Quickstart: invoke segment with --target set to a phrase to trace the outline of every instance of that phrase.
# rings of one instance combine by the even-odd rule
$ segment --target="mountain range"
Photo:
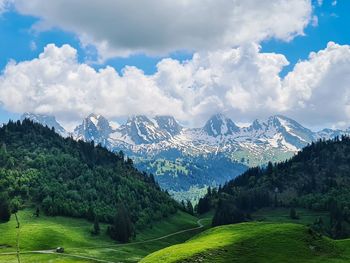
[[[326,129],[316,132],[310,130],[290,118],[280,115],[271,116],[266,120],[256,120],[247,127],[240,127],[224,114],[215,114],[200,128],[186,128],[179,124],[173,116],[156,116],[152,118],[144,115],[131,116],[122,126],[110,121],[101,115],[91,114],[84,119],[81,124],[76,127],[72,133],[65,130],[56,120],[53,116],[25,113],[21,119],[27,118],[53,128],[63,136],[71,136],[76,140],[92,141],[116,152],[121,150],[127,155],[132,157],[136,165],[141,169],[155,174],[158,181],[163,188],[173,191],[188,191],[190,188],[221,184],[241,173],[249,167],[265,164],[270,161],[281,161],[289,158],[310,143],[323,138],[327,139],[344,134],[350,134],[350,129],[342,130]]]

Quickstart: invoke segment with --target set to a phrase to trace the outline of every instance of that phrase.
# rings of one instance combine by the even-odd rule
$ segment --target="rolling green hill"
[[[155,263],[159,262],[163,263],[178,262],[225,262],[269,263],[278,262],[325,262],[344,263],[350,261],[350,240],[336,241],[330,239],[326,237],[321,237],[304,226],[299,224],[283,223],[272,223],[253,222],[249,223],[243,223],[212,228],[196,236],[184,243],[163,249],[152,254],[141,260],[141,263]]]
[[[171,245],[183,242],[202,230],[198,229],[183,232],[173,235],[172,234],[182,230],[198,228],[197,218],[185,213],[179,211],[175,214],[155,224],[152,228],[148,228],[138,232],[136,239],[130,243],[124,244],[117,243],[109,237],[106,233],[107,224],[101,224],[101,235],[91,235],[92,223],[84,219],[70,218],[58,216],[54,217],[42,215],[37,217],[33,214],[34,210],[26,209],[18,213],[20,223],[19,242],[22,262],[36,263],[47,262],[97,262],[101,261],[124,262],[136,262],[148,254]],[[9,222],[0,224],[0,262],[9,263],[18,261],[14,253],[16,250],[16,240],[17,230],[14,215]],[[64,247],[65,251],[63,254],[53,253],[54,249],[59,246]]]

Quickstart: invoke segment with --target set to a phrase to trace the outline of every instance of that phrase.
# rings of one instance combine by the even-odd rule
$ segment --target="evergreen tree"
[[[99,223],[98,216],[95,216],[93,227],[92,232],[93,235],[99,235],[100,233],[100,227]]]
[[[86,218],[90,221],[93,221],[96,217],[94,209],[91,204],[90,204],[86,214]]]
[[[210,201],[209,197],[205,196],[205,197],[199,199],[199,201],[197,207],[197,213],[199,214],[203,214],[210,211]]]
[[[9,221],[11,216],[10,204],[9,199],[7,193],[0,193],[0,221],[5,222]]]
[[[312,230],[320,234],[321,236],[324,232],[324,225],[322,217],[318,217],[310,227]]]
[[[38,206],[36,209],[35,216],[38,217],[39,217],[40,213],[40,210]]]
[[[293,206],[290,210],[290,218],[293,219],[299,219],[299,216],[298,216],[296,211],[294,207]]]
[[[10,206],[11,208],[11,214],[12,212],[15,216],[15,217],[17,224],[16,228],[19,228],[20,227],[20,223],[18,218],[17,213],[19,211],[20,205],[20,201],[17,196],[16,198],[12,199],[11,202]]]
[[[130,218],[130,215],[128,211],[122,203],[118,205],[118,207],[117,212],[114,221],[113,225],[108,229],[109,235],[114,239],[123,243],[128,242],[131,237],[133,236],[134,232],[134,228]]]
[[[189,214],[194,215],[194,211],[192,203],[188,200],[187,201],[186,209]]]
[[[218,207],[213,218],[212,222],[212,226],[216,226],[230,224],[244,222],[246,219],[244,213],[235,206],[234,206],[232,201],[230,200],[224,200],[220,199],[219,202]]]

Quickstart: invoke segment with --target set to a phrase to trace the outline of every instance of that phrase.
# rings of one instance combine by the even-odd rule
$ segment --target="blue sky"
[[[174,51],[169,54],[158,56],[153,56],[137,53],[123,58],[119,57],[111,57],[107,59],[102,63],[91,63],[91,61],[97,61],[98,55],[98,50],[93,44],[89,44],[88,47],[83,47],[79,38],[76,33],[66,31],[58,26],[48,30],[37,31],[33,30],[33,26],[41,19],[35,16],[21,14],[13,8],[0,15],[0,67],[2,72],[8,62],[12,60],[18,62],[37,58],[47,44],[54,43],[57,47],[67,43],[78,51],[78,59],[80,63],[89,63],[89,65],[96,69],[104,68],[108,65],[114,67],[119,73],[127,65],[134,66],[143,70],[146,75],[151,75],[155,73],[157,64],[162,58],[169,57],[181,61],[192,59],[192,52],[186,52]],[[261,48],[261,52],[276,53],[283,54],[291,64],[285,67],[280,74],[282,78],[291,70],[298,61],[307,59],[311,51],[318,51],[325,48],[330,40],[342,45],[350,44],[350,1],[344,0],[332,1],[328,0],[324,0],[322,5],[319,5],[317,0],[313,2],[313,14],[318,20],[316,24],[310,23],[304,30],[305,35],[296,37],[290,41],[270,39],[260,41]],[[19,113],[9,112],[0,106],[0,122],[6,121],[10,118],[17,118]]]
[[[310,52],[316,52],[324,48],[330,40],[339,44],[350,44],[350,18],[349,14],[350,10],[350,1],[337,1],[336,5],[332,5],[333,1],[324,1],[324,3],[320,6],[317,4],[314,5],[315,10],[315,14],[318,18],[318,25],[316,26],[309,25],[305,30],[305,36],[298,36],[290,42],[271,40],[262,43],[262,51],[267,52],[274,52],[283,54],[287,57],[291,64],[282,72],[285,74],[291,70],[295,63],[299,60],[303,60],[307,58]]]
[[[285,55],[291,63],[291,67],[300,59],[306,59],[311,51],[317,51],[325,47],[330,40],[340,44],[350,44],[350,1],[338,0],[336,6],[332,5],[333,0],[325,0],[321,6],[314,4],[315,14],[318,18],[318,26],[309,25],[305,30],[305,36],[299,36],[288,42],[274,39],[265,41],[261,43],[263,52],[272,52],[281,53]],[[86,49],[82,48],[78,38],[72,33],[65,32],[58,29],[51,30],[47,32],[35,33],[31,29],[32,25],[39,20],[34,17],[21,15],[13,11],[4,13],[0,19],[0,33],[1,37],[0,46],[0,68],[3,69],[9,60],[13,59],[19,61],[32,59],[38,56],[46,45],[50,43],[54,43],[59,46],[65,44],[69,44],[74,47],[79,51],[79,60],[83,61],[90,57],[96,59],[96,52],[93,47],[88,50],[92,53],[87,55]],[[127,65],[132,65],[144,70],[146,74],[151,74],[155,72],[157,62],[163,57],[152,57],[140,54],[141,55],[133,55],[127,58],[119,58],[109,59],[104,64],[93,65],[97,68],[107,65],[111,65],[119,71]],[[175,52],[169,55],[173,58],[183,60],[191,58],[191,53],[187,52]],[[35,48],[32,46],[35,42]],[[288,66],[286,70],[291,69]]]

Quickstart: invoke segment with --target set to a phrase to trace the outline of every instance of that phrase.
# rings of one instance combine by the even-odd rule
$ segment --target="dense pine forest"
[[[288,161],[275,164],[270,163],[264,168],[259,167],[251,168],[241,175],[227,183],[217,191],[209,190],[206,196],[200,200],[197,209],[199,213],[204,213],[215,206],[216,210],[212,225],[219,225],[249,221],[253,212],[260,208],[267,207],[290,207],[291,217],[297,217],[295,207],[301,207],[316,211],[329,211],[330,217],[330,229],[322,229],[323,222],[318,220],[314,223],[313,227],[336,238],[350,237],[350,137],[343,137],[325,141],[319,141],[308,146]]]
[[[111,223],[109,230],[112,237],[121,241],[126,241],[135,234],[135,230],[150,226],[154,222],[176,212],[178,205],[164,192],[159,187],[152,176],[142,173],[135,169],[132,160],[124,157],[122,152],[115,154],[98,145],[61,137],[54,130],[32,122],[26,119],[22,122],[10,122],[0,128],[0,220],[5,221],[9,220],[10,213],[27,206],[35,207],[37,213],[42,211],[48,215],[58,215],[85,218],[92,221],[98,230],[98,221]],[[124,232],[119,231],[122,228]]]

